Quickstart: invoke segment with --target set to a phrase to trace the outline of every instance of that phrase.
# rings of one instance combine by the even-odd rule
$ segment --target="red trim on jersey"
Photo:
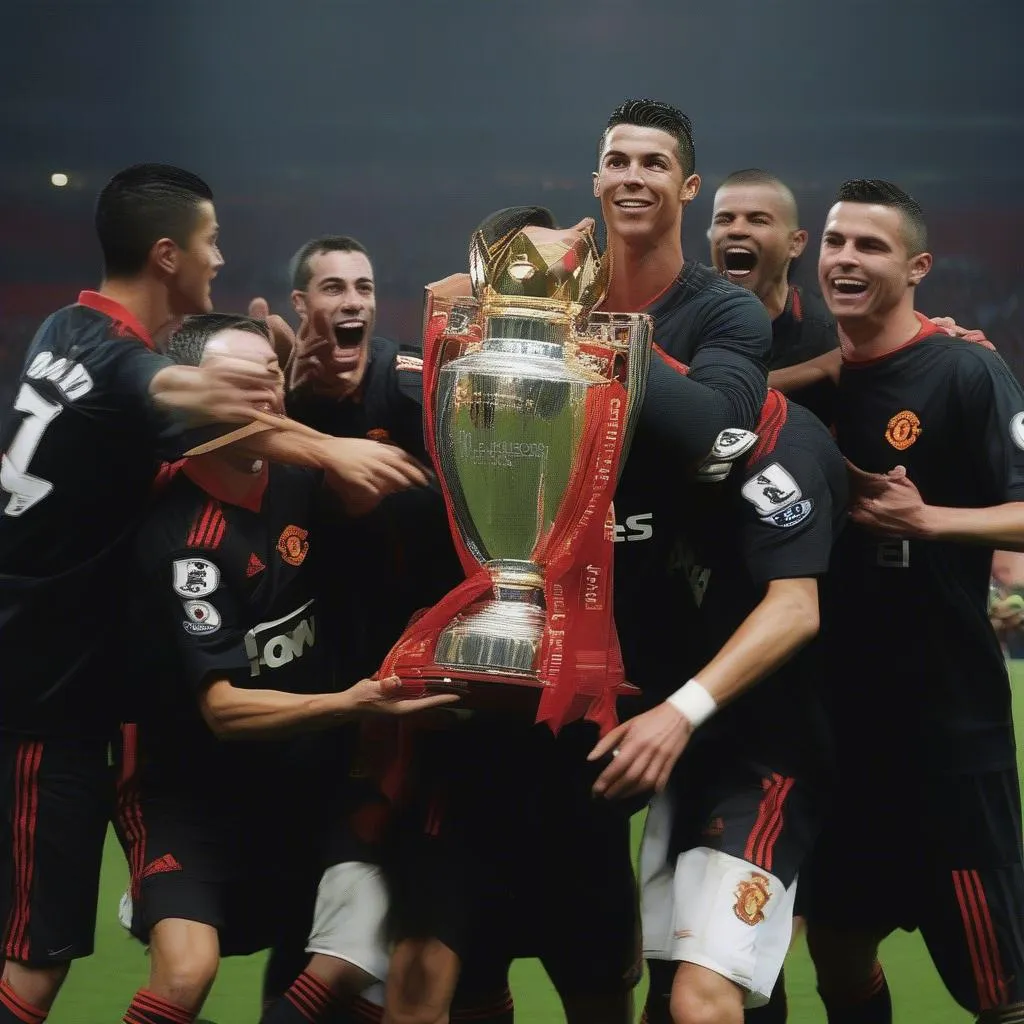
[[[802,321],[803,317],[802,302],[798,286],[794,285],[790,287],[791,307],[791,314],[794,320],[798,321]]]
[[[162,493],[170,483],[176,474],[182,469],[187,460],[182,459],[174,462],[163,462],[153,481],[152,490],[152,495],[156,496]]]
[[[95,291],[85,290],[78,295],[77,303],[102,313],[115,322],[128,328],[132,334],[145,344],[150,350],[154,349],[154,343],[147,329],[137,320],[133,314],[122,305],[109,297]]]
[[[794,779],[773,773],[762,798],[755,823],[748,837],[743,856],[745,860],[756,865],[766,871],[772,871],[774,848],[783,827],[783,804],[794,784]]]
[[[690,370],[689,366],[671,356],[655,342],[652,346],[653,351],[658,355],[673,369],[685,376],[689,374]]]
[[[265,461],[259,473],[252,476],[252,485],[247,489],[229,486],[212,463],[195,459],[186,460],[183,471],[188,478],[214,499],[224,503],[241,507],[253,512],[259,512],[269,479],[269,468]]]
[[[684,267],[680,267],[679,272],[657,293],[648,300],[642,303],[634,309],[617,309],[610,312],[630,313],[641,312],[649,308],[655,304],[678,282],[683,271]],[[603,299],[595,308],[599,311],[608,311]]]
[[[10,1011],[17,1019],[25,1024],[43,1024],[49,1012],[28,1003],[18,996],[6,981],[0,981],[0,1006]]]
[[[844,355],[842,360],[844,368],[857,369],[862,367],[871,366],[889,358],[919,342],[931,336],[944,333],[941,329],[922,314],[915,310],[915,315],[919,322],[920,328],[913,338],[892,350],[876,357],[865,359],[847,359]]]
[[[7,925],[4,955],[11,960],[25,962],[30,958],[31,946],[29,933],[32,889],[35,858],[35,840],[38,817],[39,795],[39,773],[43,750],[43,742],[30,740],[19,743],[15,756],[15,796],[12,826],[13,838],[12,845],[14,876],[14,897]]]
[[[788,417],[788,402],[784,395],[773,389],[769,389],[757,424],[754,429],[758,436],[758,440],[747,460],[748,464],[772,452],[777,444],[780,433]]]

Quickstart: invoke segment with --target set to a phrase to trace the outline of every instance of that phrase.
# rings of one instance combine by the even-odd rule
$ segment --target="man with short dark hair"
[[[0,436],[0,657],[6,666],[0,684],[0,815],[12,839],[0,846],[0,916],[4,965],[0,988],[0,1021],[44,1020],[72,961],[92,951],[99,870],[111,794],[106,749],[122,715],[117,688],[125,659],[116,627],[129,594],[126,552],[163,458],[181,454],[181,416],[194,423],[249,422],[279,404],[278,370],[223,356],[200,367],[174,365],[154,351],[154,337],[185,315],[210,309],[210,284],[222,265],[210,189],[200,178],[177,167],[144,163],[119,172],[103,189],[97,201],[96,228],[105,262],[102,286],[46,319],[28,348],[14,401]],[[427,481],[420,467],[406,456],[367,441],[337,441],[310,433],[300,436],[284,419],[271,419],[271,428],[246,440],[248,447],[269,457],[334,468],[350,500],[365,505],[402,486]]]
[[[808,871],[808,941],[830,1024],[889,1024],[893,1010],[877,953],[881,939],[897,928],[919,928],[950,994],[982,1022],[1024,1021],[1024,872],[1019,785],[1007,670],[986,613],[992,550],[1024,544],[1024,391],[995,352],[948,337],[913,309],[915,290],[932,265],[921,207],[889,181],[859,180],[843,184],[825,223],[818,264],[822,295],[839,324],[843,358],[835,424],[837,442],[852,467],[854,521],[837,550],[832,569],[831,716],[838,743],[839,781],[834,813]]]
[[[299,1008],[329,1011],[383,975],[386,953],[381,934],[386,898],[376,869],[350,853],[323,865],[325,829],[347,770],[346,734],[307,735],[338,727],[360,714],[402,714],[450,702],[450,698],[393,701],[393,680],[363,680],[342,690],[330,640],[337,627],[318,601],[320,473],[296,467],[272,466],[227,445],[186,461],[165,488],[135,539],[135,556],[144,574],[152,640],[163,659],[148,687],[154,704],[138,726],[138,767],[130,800],[122,793],[121,824],[132,869],[133,934],[149,944],[150,983],[137,993],[124,1018],[127,1024],[185,1024],[199,1012],[223,956],[249,954],[272,944],[294,917],[308,910],[308,891],[325,868],[318,899],[336,910],[329,929],[318,906],[313,961],[294,989],[297,1005],[286,1000],[272,1019],[306,1021]],[[266,327],[247,318],[213,314],[189,318],[169,342],[168,355],[183,365],[202,366],[207,359],[227,358],[277,366]],[[299,918],[307,933],[312,921]]]

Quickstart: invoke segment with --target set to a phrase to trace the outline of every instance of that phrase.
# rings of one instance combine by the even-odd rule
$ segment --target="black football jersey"
[[[880,537],[852,524],[838,549],[832,583],[837,613],[830,661],[837,728],[848,733],[856,757],[899,764],[900,770],[929,772],[992,770],[1015,765],[1009,685],[1005,663],[986,614],[992,548],[985,545]],[[948,507],[985,507],[1024,500],[1024,392],[1001,358],[989,349],[949,337],[921,317],[921,331],[911,342],[883,358],[843,365],[837,401],[836,438],[845,457],[864,470],[883,473],[901,464],[927,504]]]
[[[791,285],[784,310],[772,322],[772,347],[768,367],[770,371],[793,366],[810,360],[834,350],[838,347],[838,329],[834,319],[821,298],[816,294]],[[831,381],[824,381],[792,391],[788,397],[811,411],[826,424],[830,425],[834,414],[835,384]]]
[[[3,419],[0,470],[0,657],[6,667],[0,679],[0,727],[16,731],[55,732],[104,728],[117,718],[110,704],[124,601],[130,599],[126,570],[130,557],[127,541],[145,509],[164,445],[178,428],[150,404],[148,389],[153,376],[170,363],[154,351],[146,330],[123,307],[98,293],[82,292],[78,302],[55,313],[43,323],[29,347],[17,383],[13,407]]]
[[[140,731],[157,773],[178,779],[205,778],[211,785],[287,776],[282,766],[299,740],[220,742],[209,732],[198,711],[197,695],[212,682],[225,678],[237,687],[317,694],[338,688],[332,656],[331,631],[345,628],[343,623],[325,621],[317,600],[315,562],[318,556],[316,534],[321,514],[322,479],[319,473],[294,467],[270,465],[264,489],[244,506],[219,500],[187,465],[167,485],[136,537],[135,556],[141,575],[154,673]]]
[[[696,672],[716,654],[762,600],[770,581],[813,577],[821,585],[828,570],[833,546],[846,524],[847,472],[838,448],[823,424],[811,413],[771,390],[757,426],[758,442],[722,483],[692,486],[690,524],[679,545],[676,563],[686,576],[699,608],[697,619],[699,641],[691,673]],[[695,736],[695,745],[715,744],[728,756],[738,755],[786,775],[819,781],[831,761],[831,748],[822,701],[824,682],[823,643],[820,634],[790,660],[717,713]]]
[[[324,581],[323,592],[344,619],[363,622],[357,637],[346,633],[343,649],[338,652],[351,676],[367,676],[375,672],[415,611],[432,605],[464,578],[450,535],[443,499],[437,487],[410,489],[388,497],[369,515],[325,527],[321,540],[330,553],[322,561],[323,565],[346,565],[344,580],[336,574]],[[326,434],[345,437],[363,437],[397,445],[430,466],[424,441],[422,358],[384,338],[373,338],[365,377],[358,393],[341,401],[307,392],[292,393],[287,404],[291,415]]]
[[[654,341],[670,358],[691,368],[688,376],[672,380],[655,376],[647,382],[650,401],[643,406],[648,436],[656,441],[666,428],[672,429],[682,460],[690,465],[706,456],[723,428],[752,429],[766,396],[766,366],[771,346],[771,323],[763,306],[752,293],[722,278],[711,268],[688,260],[671,286],[645,310],[654,320]]]

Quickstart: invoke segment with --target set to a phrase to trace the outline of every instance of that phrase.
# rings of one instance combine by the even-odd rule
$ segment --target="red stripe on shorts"
[[[785,777],[777,773],[773,773],[760,803],[757,818],[748,838],[744,852],[743,858],[769,872],[772,870],[774,848],[783,827],[783,803],[794,785],[794,779]]]
[[[4,955],[11,960],[25,961],[29,959],[31,948],[29,933],[32,885],[34,876],[35,842],[38,814],[38,778],[43,749],[43,742],[30,740],[21,742],[16,751],[15,774],[15,802],[12,826],[13,834],[14,899],[7,927]]]

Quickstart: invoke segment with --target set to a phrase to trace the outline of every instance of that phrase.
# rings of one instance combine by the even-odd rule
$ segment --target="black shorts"
[[[133,936],[145,943],[153,926],[166,918],[179,918],[209,925],[219,930],[221,956],[246,955],[280,943],[292,944],[308,935],[322,866],[322,836],[318,824],[309,817],[310,803],[301,792],[290,801],[283,795],[254,790],[231,799],[218,797],[214,779],[204,787],[201,779],[167,777],[147,764],[139,769],[136,725],[125,725],[117,794],[116,830],[129,864]]]
[[[973,1013],[1024,1001],[1024,865],[1019,784],[1016,769],[936,778],[912,782],[860,777],[856,785],[845,783],[837,795],[834,812],[821,837],[801,884],[805,887],[804,909],[811,929],[816,924],[844,930],[867,931],[882,936],[898,928],[920,930],[939,973],[954,1000]]]
[[[4,836],[0,844],[0,924],[3,928],[0,958],[36,966],[51,965],[90,955],[93,951],[100,872],[106,830],[113,804],[113,774],[108,762],[109,744],[105,738],[30,737],[0,732],[0,796]]]
[[[461,958],[460,992],[500,992],[513,958],[539,956],[561,996],[630,990],[642,974],[636,882],[631,861],[629,818],[616,807],[590,795],[596,771],[585,760],[596,739],[596,729],[581,722],[568,726],[557,740],[544,727],[506,726],[493,729],[471,723],[466,731],[425,737],[416,770],[421,786],[388,845],[385,868],[393,893],[393,933],[396,938],[434,936],[454,950]]]
[[[746,861],[778,878],[787,889],[797,877],[808,858],[821,825],[823,797],[804,780],[782,774],[764,765],[725,760],[696,751],[698,756],[689,761],[684,753],[671,781],[674,813],[670,852],[672,856],[700,847],[716,850]]]

